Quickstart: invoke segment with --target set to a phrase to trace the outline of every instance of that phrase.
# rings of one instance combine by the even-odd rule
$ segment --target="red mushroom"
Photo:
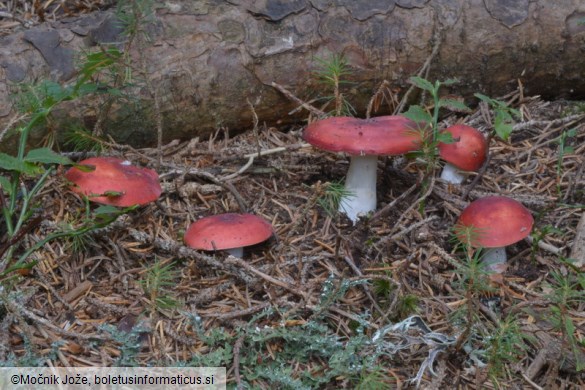
[[[232,255],[241,258],[243,255],[243,247],[257,244],[266,240],[273,235],[273,230],[271,224],[258,216],[251,214],[226,213],[213,216],[205,217],[191,224],[184,236],[184,240],[189,247],[196,249],[209,251],[218,250],[225,250]]]
[[[530,234],[534,220],[529,211],[520,203],[510,198],[502,196],[489,196],[477,200],[469,204],[467,208],[462,212],[456,226],[455,233],[460,241],[473,247],[489,248],[481,259],[491,270],[497,270],[500,264],[504,264],[507,260],[505,247],[521,240]]]
[[[77,163],[95,168],[90,171],[85,171],[75,167],[70,168],[65,175],[66,179],[72,183],[71,189],[75,192],[87,196],[90,200],[98,203],[122,207],[127,207],[135,205],[141,205],[157,200],[162,191],[157,174],[154,170],[134,166],[128,161],[112,157],[93,157]]]
[[[377,155],[397,155],[416,150],[420,146],[421,136],[416,123],[402,116],[383,116],[366,120],[352,117],[332,117],[314,122],[307,127],[304,132],[304,139],[311,144],[321,149],[337,152],[345,152],[351,155],[351,160],[345,183],[345,189],[353,195],[343,199],[340,205],[340,210],[346,213],[351,220],[355,223],[360,215],[364,215],[376,209],[376,179]]]
[[[453,143],[439,143],[438,147],[441,158],[447,162],[441,174],[441,178],[449,183],[458,184],[462,183],[465,178],[463,171],[475,171],[479,170],[485,161],[488,148],[487,141],[481,132],[469,126],[459,124],[446,128],[444,132],[450,133],[454,141]]]

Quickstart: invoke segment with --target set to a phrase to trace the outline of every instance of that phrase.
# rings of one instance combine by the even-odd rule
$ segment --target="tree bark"
[[[362,115],[371,96],[383,80],[388,80],[400,95],[408,88],[407,79],[420,69],[435,48],[437,52],[431,63],[429,79],[458,78],[462,82],[446,91],[470,98],[475,91],[496,97],[516,88],[520,79],[526,94],[539,94],[549,97],[579,98],[585,96],[585,15],[585,3],[581,0],[360,0],[175,0],[156,10],[156,20],[150,27],[151,45],[134,49],[130,55],[135,59],[139,49],[147,60],[151,83],[160,100],[165,140],[203,136],[220,127],[236,130],[250,128],[253,122],[252,104],[260,121],[272,125],[303,120],[308,114],[300,110],[290,116],[296,105],[270,85],[275,82],[288,88],[299,97],[307,100],[332,94],[316,83],[312,74],[319,58],[327,58],[332,54],[343,54],[352,70],[348,78],[352,83],[343,92]],[[15,109],[9,96],[14,84],[48,78],[67,82],[75,77],[75,56],[102,44],[123,41],[121,30],[111,10],[86,16],[49,23],[0,38],[0,131],[15,116]],[[139,146],[156,143],[156,134],[151,93],[143,87],[136,87],[137,104],[114,104],[105,128],[117,140]],[[95,119],[95,101],[85,100],[65,105],[59,113],[59,121],[79,121],[90,128]]]

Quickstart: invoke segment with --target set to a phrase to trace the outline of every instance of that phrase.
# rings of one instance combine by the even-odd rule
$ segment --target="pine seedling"
[[[387,279],[376,279],[372,282],[374,294],[382,299],[386,299],[390,297],[392,293],[396,290],[396,285],[392,283]]]
[[[534,262],[536,261],[536,254],[538,253],[539,243],[547,236],[551,234],[564,235],[563,231],[551,225],[545,225],[545,226],[533,230],[530,235],[532,237],[531,252],[531,261]]]
[[[581,273],[575,278],[574,274],[564,275],[558,272],[551,272],[552,282],[548,284],[550,291],[547,295],[547,299],[551,302],[549,319],[552,323],[555,329],[562,333],[564,343],[575,357],[576,371],[581,371],[585,370],[585,364],[583,348],[583,342],[578,339],[576,335],[576,326],[569,311],[585,302],[585,278]]]
[[[399,321],[416,313],[419,311],[419,297],[413,294],[407,294],[398,298],[396,309],[396,316],[392,319],[395,321]]]
[[[173,268],[175,264],[171,263],[164,265],[160,260],[156,260],[154,264],[148,269],[145,276],[139,283],[142,287],[143,290],[148,297],[153,308],[160,310],[166,310],[176,308],[180,306],[180,302],[172,296],[169,291],[171,287],[176,285],[175,280],[177,276],[177,272]]]
[[[322,207],[326,214],[328,216],[332,218],[338,215],[341,202],[345,199],[355,196],[351,191],[347,190],[341,182],[327,182],[320,187],[320,193],[317,199],[317,203]]]
[[[522,330],[517,320],[513,317],[509,317],[504,320],[497,323],[491,334],[484,338],[485,349],[484,347],[486,362],[487,360],[488,373],[493,382],[498,383],[498,378],[502,378],[502,374],[506,371],[506,367],[519,361],[526,356],[529,348],[527,342],[531,338],[527,335],[522,333]]]
[[[485,295],[495,291],[490,282],[489,276],[491,272],[486,269],[486,265],[482,260],[483,252],[482,248],[475,249],[470,245],[471,239],[478,233],[475,228],[464,227],[456,225],[454,228],[455,233],[452,238],[456,243],[456,248],[462,248],[464,255],[464,260],[460,263],[456,265],[455,271],[457,279],[453,286],[456,291],[461,291],[465,298],[465,304],[459,309],[452,313],[452,318],[457,321],[464,323],[464,329],[458,338],[456,349],[459,350],[463,345],[467,343],[469,338],[480,319],[480,298]],[[457,229],[466,229],[462,231]]]
[[[387,370],[382,366],[376,366],[369,369],[363,369],[354,388],[356,390],[385,390],[391,388],[396,385],[396,381],[392,380],[392,378],[387,374]]]
[[[106,146],[106,141],[100,137],[91,133],[91,132],[79,126],[72,126],[64,133],[65,145],[76,151],[89,151],[101,154]]]
[[[351,116],[355,115],[355,110],[345,97],[341,91],[341,86],[350,83],[343,79],[351,75],[351,71],[344,56],[335,54],[326,59],[316,58],[318,64],[316,69],[313,72],[314,76],[320,84],[327,88],[332,89],[334,96],[324,97],[326,100],[326,105],[331,102],[335,103],[333,115],[338,116]]]

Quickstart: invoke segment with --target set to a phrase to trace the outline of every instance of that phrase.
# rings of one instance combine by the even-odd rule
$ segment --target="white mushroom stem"
[[[376,188],[377,166],[377,155],[372,155],[358,156],[356,155],[351,157],[350,166],[346,177],[345,188],[351,195],[346,197],[341,200],[339,208],[340,212],[345,212],[349,218],[354,223],[358,220],[359,216],[366,215],[370,212],[376,210]]]
[[[446,163],[441,174],[441,179],[442,179],[449,183],[456,184],[461,184],[465,180],[466,176],[464,172],[459,170],[459,169],[450,163]]]
[[[506,263],[507,259],[506,251],[505,247],[496,247],[494,248],[490,248],[485,251],[482,257],[482,261],[486,266],[487,270],[496,271],[500,268],[498,265]]]
[[[241,259],[242,257],[243,259],[243,247],[236,247],[238,248],[225,249],[226,252],[233,256]]]

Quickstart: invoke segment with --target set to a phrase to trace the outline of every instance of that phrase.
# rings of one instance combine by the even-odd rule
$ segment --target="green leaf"
[[[74,167],[78,169],[83,172],[91,172],[95,170],[97,168],[93,165],[87,164],[74,164]]]
[[[503,140],[508,142],[510,135],[513,131],[513,127],[511,123],[507,121],[507,116],[509,119],[509,115],[503,115],[502,112],[498,111],[495,118],[494,123],[494,128],[497,135]]]
[[[480,93],[475,93],[474,96],[487,103],[491,105],[494,105],[494,100],[487,96]]]
[[[443,107],[455,112],[467,113],[471,112],[470,108],[467,107],[464,103],[454,99],[440,99],[439,102],[440,107]]]
[[[37,148],[29,151],[25,157],[25,161],[34,163],[53,164],[68,165],[72,165],[75,163],[68,158],[59,154],[48,148]]]
[[[78,89],[77,92],[79,96],[88,95],[94,93],[100,89],[101,85],[94,83],[82,83],[84,84],[80,84]]]
[[[25,263],[21,261],[16,262],[16,263],[9,267],[0,274],[0,276],[4,276],[9,274],[15,271],[22,270],[31,269],[39,262],[35,260],[27,263]]]
[[[2,176],[0,176],[0,190],[6,191],[6,192],[10,197],[11,193],[11,189],[12,187],[10,182],[6,177]]]
[[[120,209],[114,206],[108,205],[101,205],[94,210],[96,216],[103,215],[117,214],[120,213]]]
[[[29,162],[23,161],[15,157],[8,155],[4,153],[0,153],[0,169],[8,171],[15,171],[26,174],[31,175],[35,175],[43,172],[43,169]]]
[[[447,86],[458,84],[460,82],[459,79],[455,78],[451,78],[453,79],[448,79],[441,82],[442,85]]]
[[[415,122],[419,123],[423,123],[426,125],[432,122],[432,117],[425,109],[420,106],[416,105],[412,105],[403,115],[409,119]]]
[[[432,84],[432,83],[425,79],[417,76],[413,76],[409,78],[409,81],[417,87],[421,89],[426,90],[430,92],[434,92],[435,88]]]
[[[51,81],[47,81],[41,84],[41,88],[44,93],[43,107],[49,109],[57,103],[61,101],[70,99],[71,91],[67,88],[63,87],[59,84]]]
[[[438,135],[437,140],[438,142],[448,144],[454,143],[455,141],[451,133],[447,132],[440,132]]]
[[[125,194],[123,193],[125,192],[111,190],[107,190],[102,194],[101,195],[108,197],[119,197]]]
[[[106,93],[111,96],[118,97],[122,97],[123,95],[122,91],[120,89],[116,88],[107,88],[105,92]]]
[[[575,327],[574,324],[571,319],[567,317],[564,322],[565,327],[565,331],[567,335],[573,335],[575,331]]]

